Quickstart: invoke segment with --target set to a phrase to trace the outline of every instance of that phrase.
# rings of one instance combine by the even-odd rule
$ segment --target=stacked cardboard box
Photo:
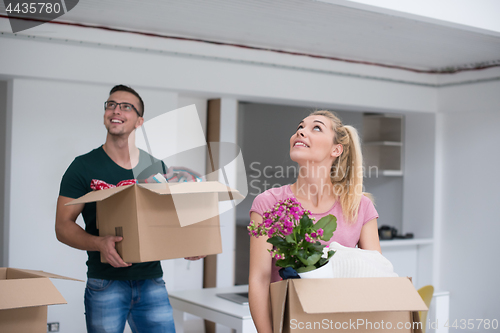
[[[81,281],[70,278],[45,272],[11,268],[0,268],[0,332],[19,333],[45,333],[47,330],[47,306],[57,304],[66,304],[66,301],[49,279],[54,278]]]

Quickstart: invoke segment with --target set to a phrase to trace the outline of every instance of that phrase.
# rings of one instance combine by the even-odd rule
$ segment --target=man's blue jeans
[[[165,284],[162,278],[132,281],[106,280],[89,278],[85,292],[85,309],[87,328],[88,333],[123,333],[126,320],[134,333],[175,333],[172,308],[169,301]]]

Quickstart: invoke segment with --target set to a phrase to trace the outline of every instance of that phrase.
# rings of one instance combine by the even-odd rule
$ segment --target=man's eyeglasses
[[[104,104],[105,110],[113,110],[118,106],[119,106],[121,111],[128,112],[135,111],[139,117],[141,117],[140,113],[138,111],[135,107],[135,106],[129,103],[124,102],[120,103],[118,103],[114,101],[106,101]]]

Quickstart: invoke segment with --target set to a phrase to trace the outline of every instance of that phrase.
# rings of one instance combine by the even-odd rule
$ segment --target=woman
[[[290,158],[299,164],[299,176],[294,184],[268,190],[257,196],[253,203],[250,213],[250,219],[261,224],[263,213],[273,207],[277,201],[292,197],[296,198],[305,209],[309,210],[317,222],[321,217],[331,214],[337,217],[337,228],[330,242],[335,241],[344,246],[353,247],[357,245],[363,249],[381,251],[378,235],[377,221],[378,215],[371,200],[362,192],[363,173],[361,147],[356,129],[350,126],[344,126],[336,116],[328,111],[316,111],[300,122],[296,132],[290,139]],[[279,280],[278,268],[268,252],[273,246],[267,242],[267,237],[251,238],[250,251],[249,299],[252,317],[259,333],[272,332],[271,311],[269,296],[269,284]]]

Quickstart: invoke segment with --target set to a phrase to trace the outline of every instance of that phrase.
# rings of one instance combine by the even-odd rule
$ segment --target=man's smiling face
[[[104,124],[109,134],[116,136],[126,135],[127,136],[135,129],[142,125],[143,121],[143,118],[139,116],[133,108],[127,111],[123,111],[120,105],[116,105],[114,109],[110,108],[106,109],[104,115]],[[137,97],[130,93],[125,91],[117,91],[110,95],[107,101],[109,102],[122,103],[128,103],[132,105],[141,113],[142,111],[139,106],[140,102]]]

